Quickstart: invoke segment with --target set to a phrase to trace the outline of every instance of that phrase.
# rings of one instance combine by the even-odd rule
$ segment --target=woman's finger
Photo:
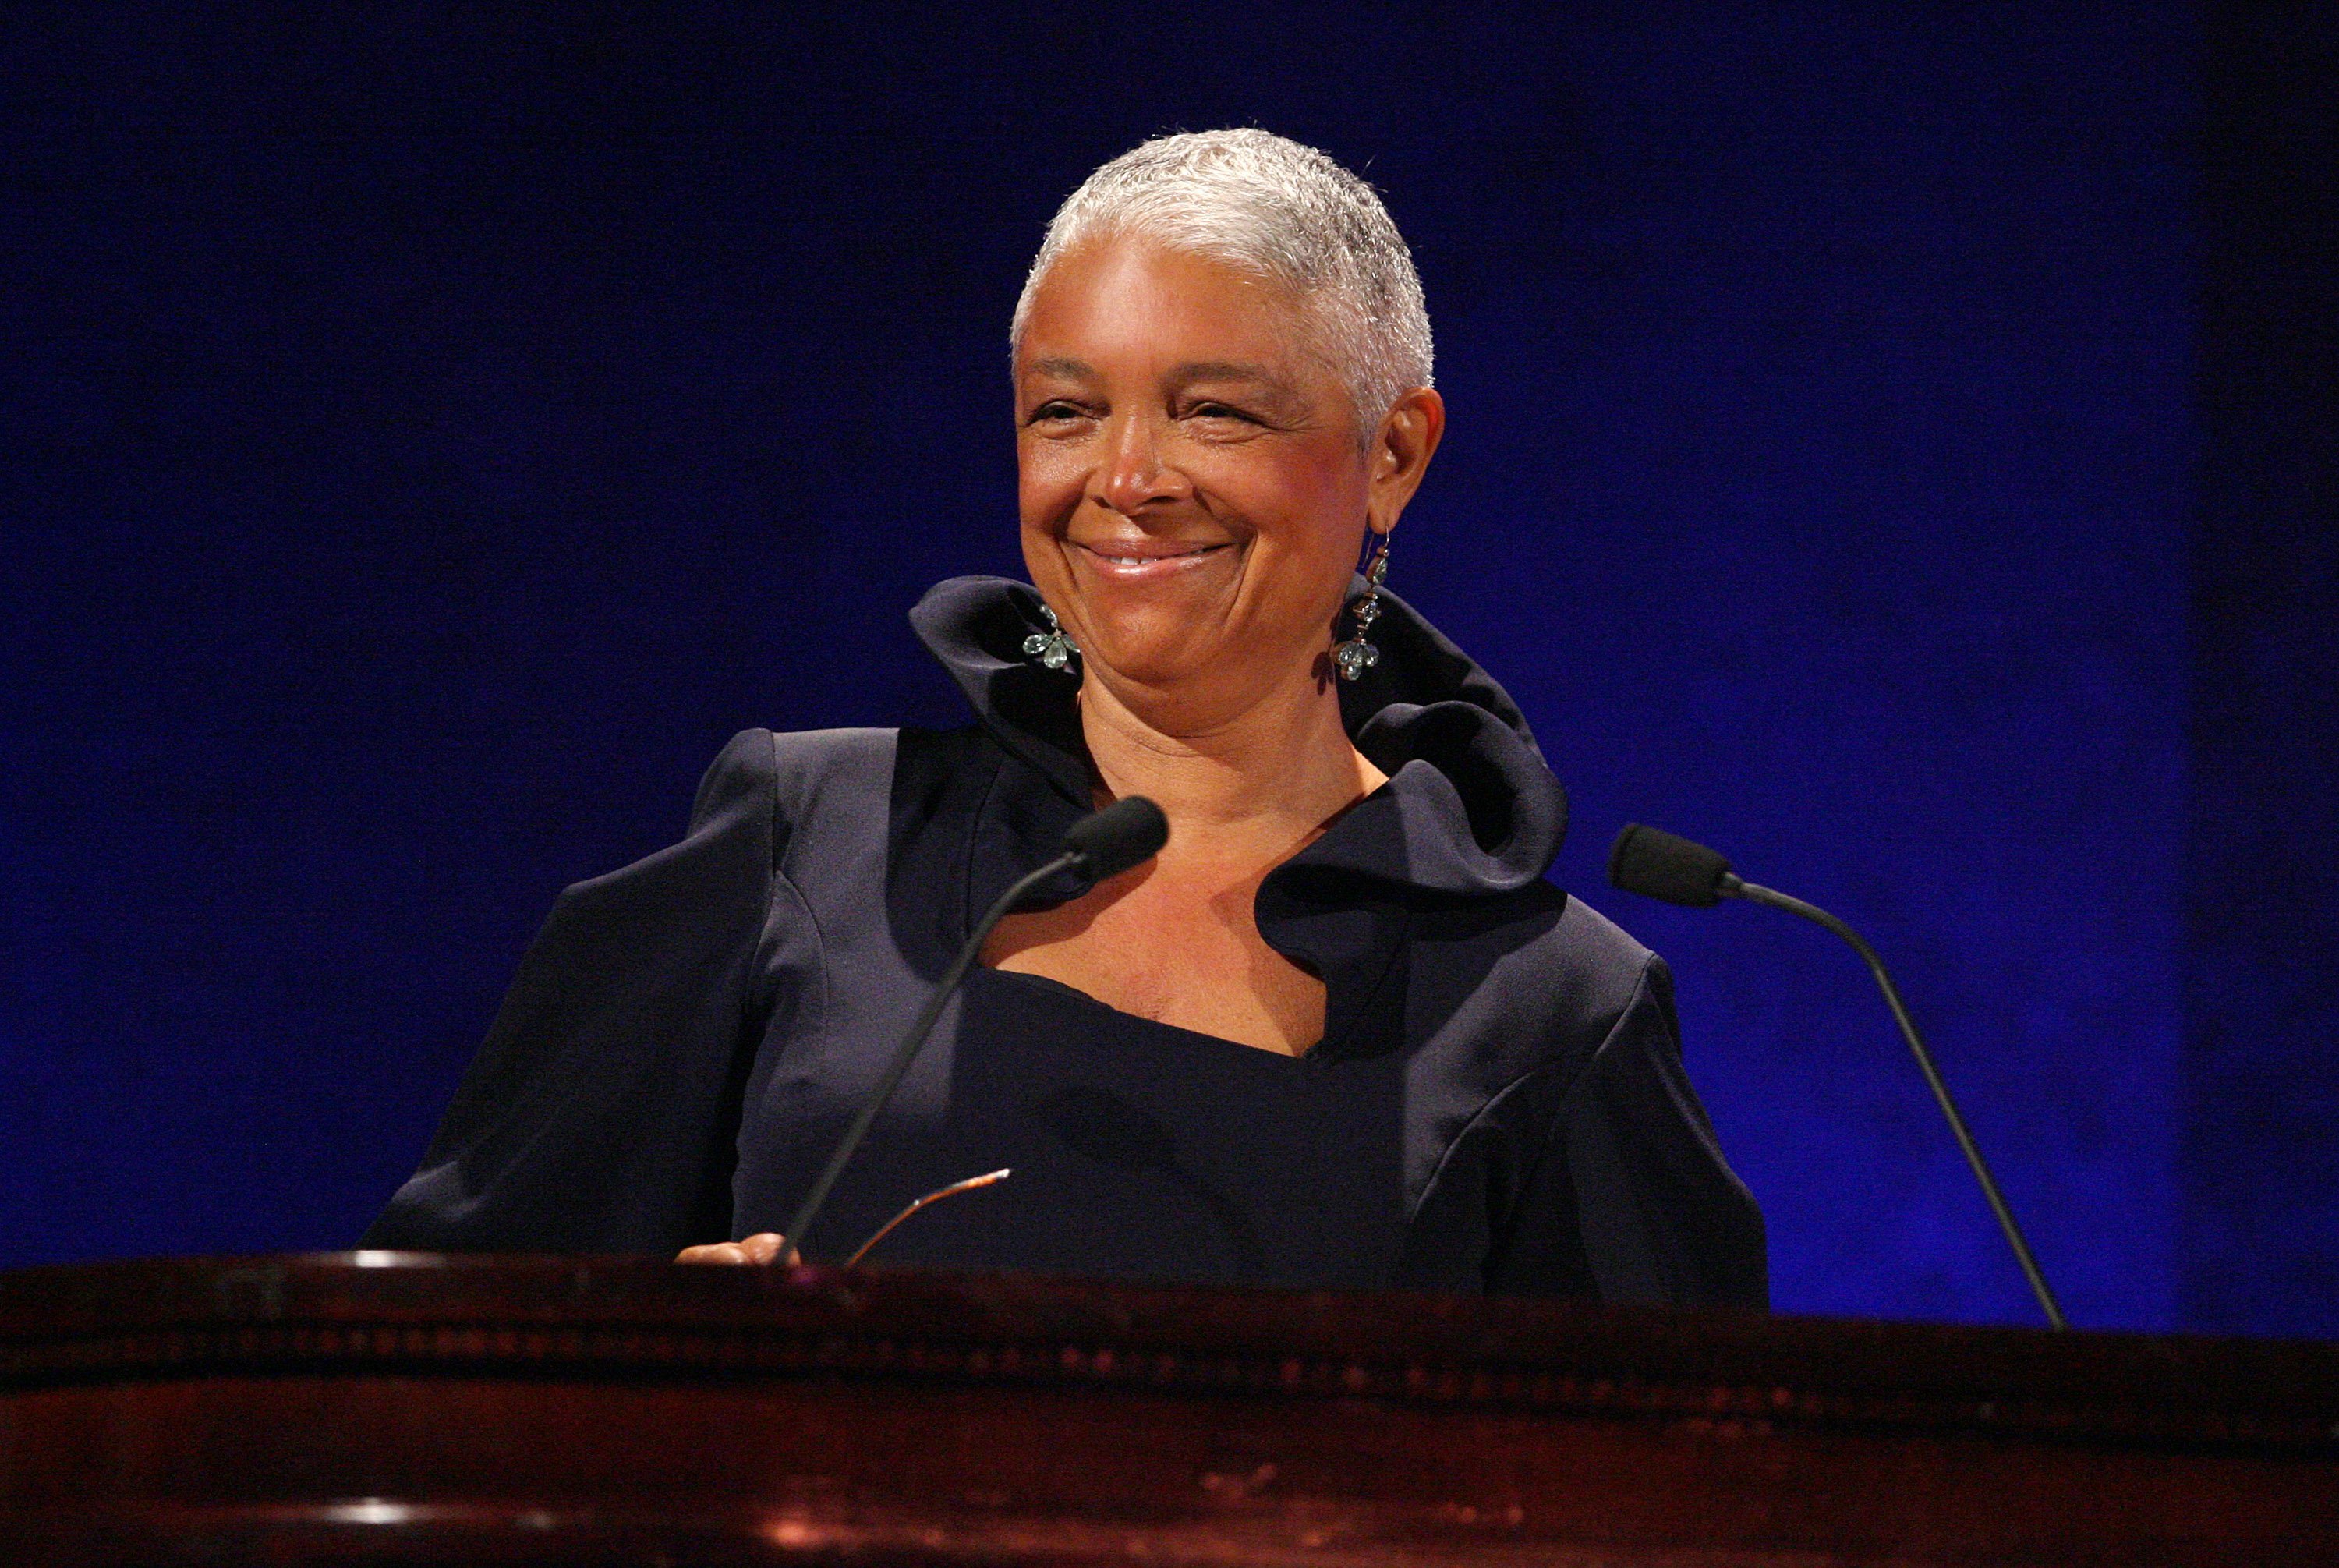
[[[683,1248],[675,1261],[685,1264],[721,1264],[740,1265],[751,1261],[742,1244],[725,1242],[694,1246]]]
[[[792,1264],[802,1261],[794,1248],[786,1247],[784,1237],[775,1232],[757,1233],[740,1241],[697,1245],[686,1247],[676,1256],[677,1264],[768,1265],[779,1260]]]
[[[772,1263],[779,1259],[785,1247],[785,1238],[777,1233],[765,1232],[749,1236],[739,1244],[746,1261],[760,1265]],[[794,1260],[792,1248],[789,1260]]]

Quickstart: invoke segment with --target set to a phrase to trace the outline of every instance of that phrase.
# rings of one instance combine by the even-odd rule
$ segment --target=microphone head
[[[1729,862],[1715,851],[1673,834],[1637,823],[1626,825],[1614,842],[1608,863],[1609,880],[1616,888],[1677,904],[1703,908],[1720,903],[1731,870]]]
[[[1062,850],[1081,858],[1076,870],[1092,881],[1101,881],[1150,859],[1167,843],[1170,824],[1159,805],[1143,796],[1123,798],[1076,823],[1063,836]]]

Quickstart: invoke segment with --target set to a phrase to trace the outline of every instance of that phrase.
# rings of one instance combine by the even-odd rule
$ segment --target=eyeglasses
[[[958,1181],[921,1197],[890,1219],[845,1260],[844,1267],[856,1266],[876,1244],[909,1218],[933,1204],[959,1194],[994,1185],[1007,1178],[1012,1173],[1011,1169],[1002,1169]]]

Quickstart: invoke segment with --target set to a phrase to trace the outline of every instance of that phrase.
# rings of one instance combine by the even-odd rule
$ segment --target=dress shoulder
[[[835,880],[836,873],[864,874],[871,854],[883,854],[887,813],[902,731],[887,728],[843,728],[804,731],[748,730],[735,737],[706,773],[693,815],[694,831],[704,817],[733,810],[765,809],[769,814],[772,869],[799,890]]]
[[[1604,1039],[1612,1027],[1640,998],[1653,969],[1662,967],[1657,954],[1578,896],[1568,894],[1558,922],[1547,937],[1545,960],[1572,1001],[1573,1010],[1585,1030]]]
[[[837,787],[864,789],[873,784],[882,789],[893,765],[899,731],[888,728],[849,728],[785,732],[754,727],[735,734],[703,774],[692,808],[690,826],[693,833],[716,816],[767,804],[785,817],[800,815]]]

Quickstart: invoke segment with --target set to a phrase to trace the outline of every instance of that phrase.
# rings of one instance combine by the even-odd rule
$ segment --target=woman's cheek
[[[1051,443],[1031,443],[1019,452],[1018,484],[1020,508],[1027,523],[1042,524],[1054,520],[1057,513],[1069,513],[1076,505],[1084,489],[1085,469],[1077,454]]]

